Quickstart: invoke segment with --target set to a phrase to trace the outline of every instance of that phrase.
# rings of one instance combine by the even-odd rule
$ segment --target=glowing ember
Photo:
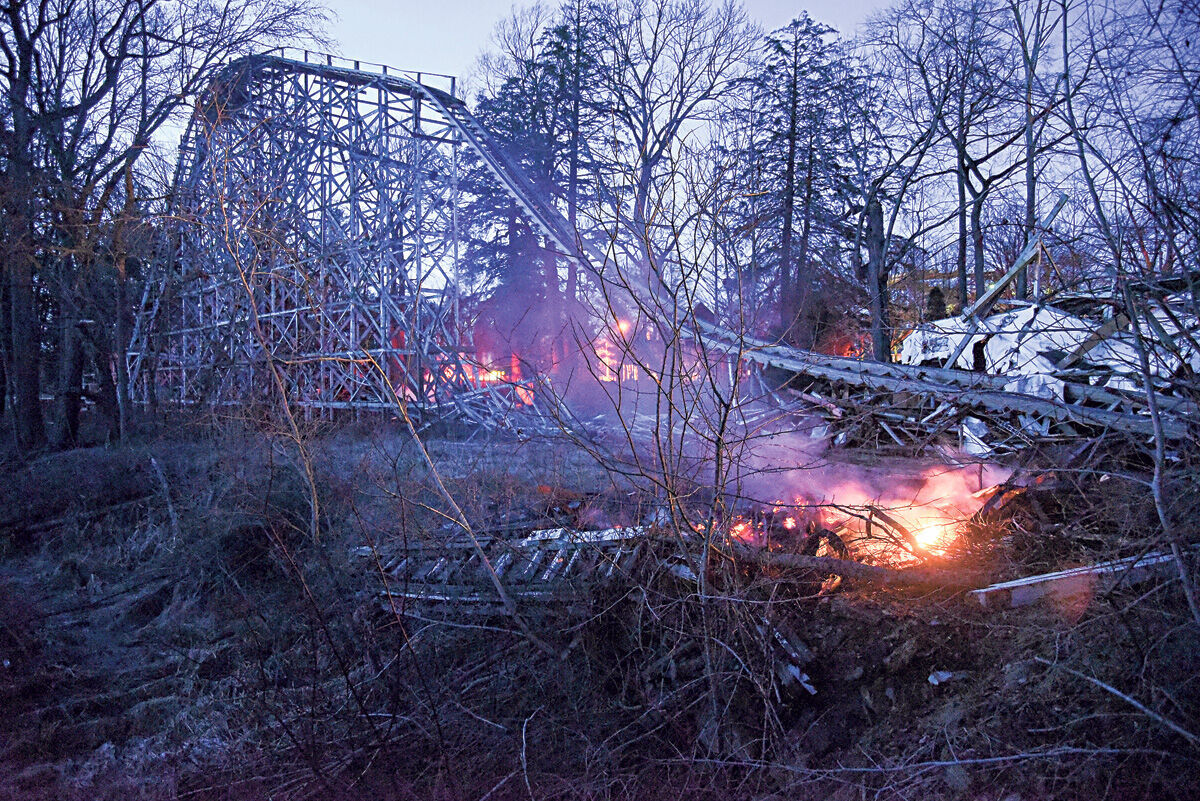
[[[735,538],[742,541],[749,541],[753,539],[753,530],[751,524],[747,521],[743,520],[733,525],[730,530],[730,535]]]

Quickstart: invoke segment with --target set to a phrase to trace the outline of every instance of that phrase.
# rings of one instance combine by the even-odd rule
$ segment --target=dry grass
[[[1195,748],[1119,698],[1037,658],[1097,678],[1192,731],[1200,730],[1200,683],[1192,661],[1200,643],[1172,581],[1069,605],[984,614],[951,592],[880,591],[847,583],[834,595],[820,595],[820,577],[736,569],[714,558],[714,594],[706,600],[651,559],[642,571],[600,589],[517,610],[551,651],[535,647],[507,616],[469,617],[449,609],[389,615],[373,600],[380,578],[348,554],[353,547],[445,537],[447,514],[412,443],[398,433],[354,428],[320,432],[311,442],[323,516],[319,540],[309,536],[307,488],[292,447],[259,431],[229,426],[200,438],[57,456],[28,466],[22,486],[33,491],[27,518],[51,525],[9,527],[0,564],[0,704],[4,705],[1,796],[20,798],[778,798],[1129,798],[1184,799],[1198,796]],[[974,551],[1002,575],[1126,552],[1148,519],[1141,486],[1083,479],[1078,494],[1061,489],[1015,507],[1011,520],[976,531]],[[612,481],[576,452],[551,444],[437,442],[429,448],[442,477],[472,521],[495,524],[546,507],[542,483],[584,492],[610,489]],[[787,627],[812,653],[807,672],[817,695],[781,688],[763,619]],[[104,511],[132,483],[147,491],[140,503]],[[166,490],[144,469],[152,455],[163,468]],[[934,687],[927,677],[942,669],[954,677]]]

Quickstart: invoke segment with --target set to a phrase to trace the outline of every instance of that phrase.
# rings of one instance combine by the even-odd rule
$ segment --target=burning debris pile
[[[831,499],[800,496],[766,505],[732,497],[718,503],[670,508],[636,500],[637,493],[581,493],[543,486],[546,502],[541,509],[500,526],[466,527],[448,522],[443,537],[393,548],[362,548],[357,554],[374,563],[387,582],[380,598],[392,613],[410,606],[451,604],[459,612],[494,613],[511,600],[547,603],[574,597],[604,583],[660,570],[693,585],[698,583],[707,561],[712,569],[724,559],[738,564],[787,566],[820,573],[820,582],[835,574],[875,583],[965,586],[944,570],[963,549],[959,539],[969,521],[997,512],[1022,490],[1007,469],[975,465],[952,468],[932,466],[927,460],[920,466],[897,462],[869,467],[845,463],[821,468],[822,475],[773,475],[796,491],[839,472],[841,485],[826,488]],[[714,508],[728,508],[729,514],[714,517]],[[872,484],[890,484],[885,494]],[[906,477],[895,470],[918,470]]]
[[[797,470],[780,470],[770,474],[772,483],[787,487],[791,497],[776,499],[761,512],[738,522],[731,528],[730,535],[740,541],[764,547],[798,545],[802,552],[814,555],[832,555],[898,566],[944,555],[953,549],[961,525],[983,509],[1013,471],[993,465],[974,464],[955,466],[923,460],[892,460],[876,465],[860,465],[848,461],[826,462]]]
[[[694,318],[685,341],[702,353],[709,371],[742,375],[738,422],[724,434],[736,444],[727,476],[702,504],[670,504],[621,522],[545,520],[527,525],[520,536],[491,530],[458,532],[432,554],[423,549],[394,557],[386,566],[411,601],[493,599],[502,585],[511,593],[530,598],[550,598],[555,583],[612,576],[655,549],[641,546],[657,540],[679,545],[676,564],[705,562],[713,546],[760,563],[760,553],[786,554],[794,565],[807,559],[843,561],[842,570],[860,575],[889,575],[849,567],[850,563],[893,571],[939,564],[960,549],[963,527],[997,512],[1041,476],[997,461],[1032,446],[1058,448],[1068,466],[1108,436],[1139,446],[1157,434],[1173,442],[1185,439],[1194,423],[1194,404],[1176,379],[1200,366],[1196,320],[1169,287],[1142,287],[1139,296],[1151,303],[1154,337],[1133,331],[1115,299],[1064,295],[1057,306],[1018,304],[1010,311],[983,317],[997,299],[990,294],[964,316],[919,327],[905,341],[899,365],[836,357],[769,343],[716,326],[706,314]],[[508,430],[525,435],[574,435],[598,451],[597,437],[571,429],[571,410],[561,397],[549,412],[543,402],[555,393],[548,378],[517,393],[484,388],[489,404],[504,396],[509,406],[471,417],[482,427],[517,411],[534,424],[508,423]],[[599,417],[634,453],[616,472],[638,472],[662,431],[662,420],[618,412],[616,422]],[[606,369],[599,377],[635,399],[652,370],[614,366],[613,350],[627,338],[640,340],[642,327],[616,321],[600,352]],[[1139,392],[1136,362],[1141,348],[1149,356],[1151,393]],[[702,467],[714,460],[705,445],[686,455]],[[833,563],[811,561],[831,575]],[[702,480],[690,492],[704,494]]]

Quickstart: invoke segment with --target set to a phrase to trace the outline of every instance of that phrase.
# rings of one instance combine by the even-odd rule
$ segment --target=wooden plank
[[[987,313],[1010,283],[1021,273],[1036,254],[1040,245],[1042,233],[1051,224],[1069,198],[1064,192],[1059,198],[1049,215],[1035,227],[1034,235],[1006,274],[990,286],[985,291],[962,315],[969,324],[967,331],[963,332],[962,337],[945,364],[952,368],[978,331],[981,316]]]
[[[1128,328],[1131,320],[1123,314],[1119,314],[1105,320],[1099,328],[1094,331],[1070,354],[1063,359],[1056,367],[1061,370],[1068,369],[1094,348],[1113,335]]]
[[[1036,253],[1044,231],[1049,227],[1068,200],[1068,196],[1062,192],[1048,216],[1035,226],[1035,234],[1004,276],[987,288],[983,294],[965,311],[964,316],[975,317],[986,313],[995,303],[1008,285],[1022,272]]]
[[[1048,599],[1060,600],[1108,592],[1120,584],[1134,584],[1171,573],[1175,570],[1174,557],[1169,553],[1154,553],[1145,556],[1133,557],[1024,578],[996,584],[969,592],[971,598],[985,608],[1017,608]]]

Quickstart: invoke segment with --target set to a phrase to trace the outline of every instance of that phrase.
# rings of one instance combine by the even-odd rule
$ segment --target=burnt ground
[[[654,558],[609,584],[519,608],[512,614],[469,615],[461,608],[382,610],[378,572],[351,551],[443,536],[447,508],[411,442],[397,433],[357,428],[315,433],[309,443],[321,525],[314,539],[309,481],[293,446],[268,434],[228,426],[120,447],[83,449],[7,465],[0,500],[0,799],[301,798],[654,798],[1187,799],[1200,797],[1200,638],[1176,581],[1163,580],[1059,603],[996,611],[980,609],[961,590],[881,587],[845,580],[835,589],[813,574],[710,563],[714,591],[705,602]],[[1058,484],[970,534],[956,559],[996,580],[1093,562],[1145,546],[1153,512],[1139,484],[1112,479]],[[428,443],[447,488],[471,520],[512,527],[570,506],[576,492],[630,498],[580,452],[562,445],[439,441]],[[814,693],[782,679],[763,621],[788,632]]]

